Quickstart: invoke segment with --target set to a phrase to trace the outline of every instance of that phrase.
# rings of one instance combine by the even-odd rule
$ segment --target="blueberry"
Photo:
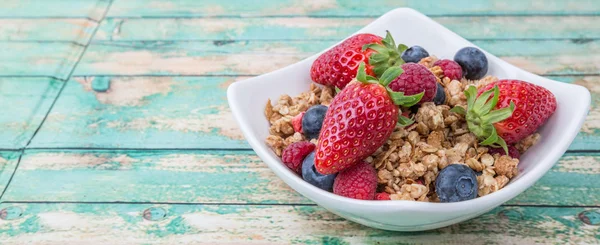
[[[461,49],[456,53],[454,57],[454,61],[458,63],[461,67],[463,72],[464,77],[471,80],[476,80],[481,78],[485,76],[488,70],[488,62],[486,57],[484,53],[478,49],[473,47],[466,47]]]
[[[333,188],[334,181],[337,174],[324,175],[319,173],[316,169],[314,165],[315,151],[306,156],[302,164],[302,178],[307,182],[323,190],[331,192]]]
[[[455,202],[473,199],[478,195],[478,185],[476,175],[472,169],[466,165],[460,164],[451,164],[440,171],[435,183],[435,190],[439,198],[440,202]]]
[[[318,138],[322,125],[325,115],[327,111],[328,107],[323,105],[315,105],[308,109],[304,115],[302,119],[302,128],[303,132],[307,138],[312,139]]]
[[[437,87],[436,94],[433,100],[433,101],[436,105],[440,105],[445,104],[446,96],[444,89],[444,88],[441,84],[437,83]]]
[[[420,46],[415,45],[407,49],[402,53],[401,58],[407,63],[417,63],[423,58],[425,58],[429,56],[429,54],[425,49]]]

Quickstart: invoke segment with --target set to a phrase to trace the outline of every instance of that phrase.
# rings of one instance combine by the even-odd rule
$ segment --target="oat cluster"
[[[435,189],[435,180],[440,170],[451,164],[457,163],[467,165],[478,174],[478,196],[482,196],[495,192],[507,185],[510,180],[518,174],[519,160],[506,155],[488,153],[488,147],[478,145],[478,141],[475,135],[469,132],[464,116],[449,111],[456,105],[466,107],[467,103],[464,91],[470,86],[482,87],[498,80],[495,76],[486,76],[479,80],[452,80],[444,76],[440,67],[432,65],[438,58],[431,56],[421,60],[419,63],[427,67],[438,78],[438,82],[443,85],[446,93],[446,104],[436,105],[432,102],[423,103],[414,116],[415,123],[407,127],[396,127],[387,142],[372,155],[365,160],[374,166],[377,171],[378,181],[378,192],[389,192],[391,200],[408,200],[430,202],[439,202]],[[294,131],[292,124],[292,118],[314,105],[320,104],[328,106],[335,94],[332,87],[320,87],[311,83],[310,90],[295,97],[283,94],[275,104],[268,100],[264,114],[271,124],[266,142],[279,157],[284,148],[295,142],[306,140],[302,134]],[[540,140],[540,135],[536,133],[518,143],[514,146],[522,153]],[[403,112],[409,108],[402,108]],[[316,140],[311,141],[316,144]]]

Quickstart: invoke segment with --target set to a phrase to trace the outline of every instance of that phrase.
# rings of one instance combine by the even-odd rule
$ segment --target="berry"
[[[470,86],[465,92],[468,101],[467,110],[457,106],[451,110],[464,115],[467,121],[469,130],[477,136],[483,145],[487,145],[500,146],[504,149],[505,153],[509,153],[507,145],[515,144],[526,137],[532,134],[547,121],[556,109],[557,105],[555,96],[548,90],[542,87],[526,82],[518,80],[499,80],[485,86],[478,91],[474,86]]]
[[[301,112],[301,113],[295,116],[292,120],[292,125],[295,132],[299,132],[302,133],[302,119],[305,112]]]
[[[508,145],[508,155],[513,158],[519,159],[520,157],[520,152],[512,145]],[[488,151],[489,154],[493,155],[497,153],[501,155],[506,155],[506,152],[501,148],[494,148],[490,147]]]
[[[339,173],[335,179],[333,187],[333,193],[339,195],[355,199],[370,200],[374,200],[377,186],[377,177],[376,170],[368,162],[362,162],[354,166]]]
[[[437,86],[437,79],[434,74],[430,71],[424,65],[412,63],[402,64],[403,73],[395,79],[389,84],[389,88],[397,92],[402,92],[406,95],[413,95],[425,92],[422,98],[420,103],[432,101],[436,94]]]
[[[407,49],[402,53],[401,58],[407,63],[418,63],[420,60],[429,56],[429,54],[425,49],[420,46],[415,45]]]
[[[457,63],[455,61],[446,59],[441,59],[443,60],[438,60],[432,65],[437,66],[438,66],[443,70],[444,76],[449,78],[453,80],[460,80],[462,77],[462,70],[461,66]]]
[[[466,47],[461,49],[455,54],[454,59],[462,68],[462,73],[465,78],[472,80],[476,80],[481,78],[485,76],[488,70],[488,62],[486,57],[484,53],[478,49],[473,47]]]
[[[301,142],[296,142],[286,147],[283,151],[282,156],[282,160],[285,165],[293,171],[297,173],[300,173],[301,166],[302,162],[306,156],[310,153],[314,151],[315,147],[313,143],[306,141],[299,141]]]
[[[366,64],[367,74],[373,76],[380,76],[388,67],[398,65],[403,62],[400,58],[400,53],[399,46],[396,46],[390,33],[388,32],[385,39],[372,34],[357,34],[345,40],[331,49],[320,55],[312,64],[310,74],[313,81],[323,85],[334,86],[342,90],[356,76],[359,65],[362,61]],[[371,56],[376,58],[371,60]]]
[[[441,84],[437,83],[437,89],[436,94],[433,100],[433,101],[436,105],[440,105],[445,104],[446,98],[446,96],[444,88]]]
[[[329,107],[322,105],[316,105],[311,107],[310,107],[302,117],[302,123],[301,127],[304,134],[308,139],[312,139],[317,138],[320,132],[324,118]]]
[[[399,105],[409,107],[415,104],[421,99],[421,95],[407,96],[387,90],[382,84],[388,84],[403,71],[398,67],[390,67],[381,77],[385,78],[380,81],[367,77],[362,63],[357,76],[357,81],[349,84],[334,97],[326,114],[316,150],[316,169],[323,174],[332,174],[348,168],[358,163],[373,153],[386,142],[398,122],[399,110]],[[305,133],[308,128],[304,127]]]
[[[384,192],[380,192],[382,193],[376,193],[375,196],[375,198],[373,199],[378,200],[391,200],[390,195],[391,194]]]
[[[316,171],[314,164],[315,154],[313,150],[309,155],[305,157],[302,163],[302,170],[301,168],[302,177],[305,181],[321,189],[331,192],[333,189],[333,184],[337,174],[323,175]]]
[[[555,96],[548,90],[542,87],[526,82],[518,80],[500,80],[483,87],[478,93],[479,96],[485,91],[491,90],[497,85],[499,89],[499,95],[498,102],[495,108],[499,109],[502,108],[510,107],[511,101],[515,106],[512,115],[505,120],[495,123],[494,126],[499,136],[503,138],[507,144],[514,144],[532,134],[547,121],[557,108],[557,104]]]
[[[473,199],[478,195],[478,184],[475,172],[468,166],[461,164],[450,164],[440,171],[435,182],[435,190],[441,202],[455,202]]]

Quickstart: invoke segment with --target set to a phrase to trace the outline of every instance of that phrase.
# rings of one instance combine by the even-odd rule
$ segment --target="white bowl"
[[[260,158],[284,181],[295,190],[328,210],[349,220],[372,227],[389,230],[404,231],[415,231],[439,228],[470,219],[487,212],[516,196],[531,186],[554,165],[567,149],[582,126],[590,106],[590,92],[581,86],[558,82],[535,75],[520,69],[484,51],[489,61],[489,74],[499,77],[524,80],[547,88],[556,96],[558,104],[556,112],[540,130],[542,141],[523,154],[519,166],[520,172],[506,187],[494,193],[467,201],[451,203],[428,203],[412,201],[366,201],[347,198],[324,191],[309,184],[289,170],[264,142],[269,133],[269,124],[264,115],[265,104],[268,98],[275,101],[283,94],[296,95],[308,89],[311,82],[309,73],[312,62],[317,58],[319,53],[297,63],[276,71],[232,84],[227,91],[228,101],[234,116],[248,142]],[[391,31],[397,43],[403,43],[409,46],[418,44],[437,57],[452,59],[456,51],[463,47],[474,45],[426,16],[414,10],[406,8],[398,8],[387,13],[356,33],[371,33],[384,36],[386,30]]]

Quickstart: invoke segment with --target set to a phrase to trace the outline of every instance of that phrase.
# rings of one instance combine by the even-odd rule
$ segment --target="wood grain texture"
[[[51,17],[74,18],[89,18],[96,21],[101,19],[102,14],[110,1],[108,0],[45,0],[41,1],[37,0],[2,0],[2,8],[0,8],[0,17],[5,18],[38,18]]]
[[[98,150],[94,151],[72,150],[28,150],[22,158],[20,165],[9,188],[3,197],[3,201],[23,202],[30,201],[73,202],[164,202],[187,203],[250,203],[273,204],[313,204],[310,200],[303,197],[291,189],[282,181],[251,151],[136,151],[132,150],[124,151]],[[600,201],[600,154],[578,154],[565,155],[555,167],[531,188],[508,203],[518,205],[596,206]]]
[[[77,43],[83,45],[87,44],[92,35],[93,31],[97,26],[96,22],[86,19],[0,19],[0,41],[20,42],[21,41],[68,41]]]
[[[45,123],[32,142],[31,147],[95,147],[128,148],[249,148],[231,114],[226,102],[226,88],[237,78],[219,77],[78,77],[69,81]],[[97,92],[92,89],[93,80],[108,79],[111,87],[105,92]]]
[[[21,154],[21,151],[10,151],[2,150],[0,153],[0,194],[4,192],[8,185],[9,181],[15,170]]]
[[[310,40],[339,40],[348,36],[362,28],[374,20],[373,18],[325,18],[294,17],[290,18],[149,18],[136,18],[132,19],[108,18],[102,22],[94,39],[99,40],[125,40],[129,41],[144,40],[263,40],[295,39]],[[563,39],[600,38],[600,28],[597,24],[600,20],[600,16],[537,16],[533,17],[511,16],[486,16],[482,17],[437,17],[433,19],[463,37],[469,39],[533,39],[556,38]],[[552,26],[552,28],[540,28],[540,26]]]
[[[3,53],[0,57],[0,76],[47,76],[59,79],[67,79],[71,71],[74,67],[84,49],[82,46],[72,43],[57,42],[43,43],[14,43],[0,43],[0,53]]]
[[[54,100],[58,94],[63,82],[47,78],[0,78],[0,105],[3,105],[3,110],[0,114],[0,148],[7,149],[20,149],[24,147],[32,137],[35,131],[39,126]]]
[[[163,17],[234,16],[315,16],[333,17],[368,16],[378,16],[394,8],[403,7],[410,7],[429,15],[437,16],[458,15],[524,15],[547,14],[561,15],[572,14],[596,14],[600,12],[600,8],[594,0],[562,1],[558,0],[532,1],[507,0],[503,1],[431,1],[409,0],[394,1],[378,0],[356,0],[352,1],[338,0],[282,0],[278,1],[258,0],[232,0],[228,1],[208,0],[199,1],[193,0],[128,0],[114,2],[109,16],[146,17]]]
[[[581,208],[517,207],[500,207],[475,219],[440,229],[424,232],[391,232],[373,229],[347,221],[316,206],[210,205],[158,205],[136,204],[1,204],[0,208],[11,211],[10,220],[0,220],[0,238],[4,244],[23,244],[33,242],[47,244],[79,244],[84,236],[86,244],[166,244],[181,243],[204,244],[404,244],[588,244],[597,244],[600,228],[596,225],[588,225],[581,220],[591,223],[600,214],[598,209]]]
[[[321,51],[336,43],[338,41],[246,41],[232,42],[210,41],[180,41],[176,42],[110,42],[92,43],[74,72],[75,76],[101,75],[260,75],[292,64]],[[600,41],[578,42],[567,40],[481,40],[473,42],[478,46],[499,57],[515,65],[531,72],[543,75],[563,75],[600,74]]]
[[[227,105],[226,96],[226,87],[236,81],[248,78],[243,76],[229,77],[137,77],[91,77],[77,77],[69,81],[45,123],[31,143],[30,147],[48,147],[71,148],[83,147],[108,148],[169,148],[173,149],[192,148],[250,149],[237,125]],[[578,84],[587,87],[592,93],[592,108],[582,130],[569,149],[574,150],[592,150],[600,148],[600,127],[598,123],[600,116],[600,76],[553,76],[549,78],[565,82]],[[92,82],[107,79],[111,89],[105,92],[97,92],[92,89]]]

